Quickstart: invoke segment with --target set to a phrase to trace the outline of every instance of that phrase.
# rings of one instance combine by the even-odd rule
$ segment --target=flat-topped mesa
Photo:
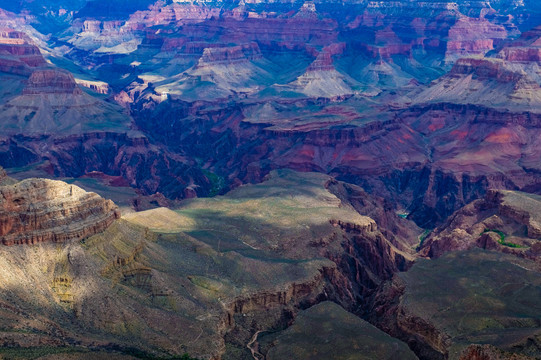
[[[22,93],[26,95],[49,94],[65,94],[82,95],[82,90],[78,87],[72,74],[67,72],[54,69],[40,69],[33,72],[29,79],[27,84]]]
[[[261,58],[261,51],[256,43],[247,44],[229,47],[213,47],[205,48],[197,66],[199,68],[203,68],[221,64],[229,64],[242,63]]]
[[[117,207],[111,200],[106,200],[94,193],[89,193],[78,187],[64,182],[44,179],[27,179],[16,184],[0,187],[0,243],[4,245],[31,244],[42,242],[60,242],[83,239],[106,229],[116,219],[121,217]]]

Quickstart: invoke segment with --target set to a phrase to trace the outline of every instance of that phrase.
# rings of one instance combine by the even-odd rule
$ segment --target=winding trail
[[[258,346],[257,339],[260,333],[266,332],[264,331],[257,331],[252,337],[250,341],[247,345],[247,347],[250,351],[254,360],[263,360],[264,356],[258,351]]]

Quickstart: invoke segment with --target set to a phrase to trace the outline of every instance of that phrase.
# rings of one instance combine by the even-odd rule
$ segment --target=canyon
[[[541,234],[541,164],[539,154],[541,132],[541,6],[535,0],[267,1],[100,0],[0,2],[0,253],[3,282],[0,286],[0,357],[64,356],[68,358],[187,358],[212,359],[351,358],[448,359],[540,359],[539,313]]]

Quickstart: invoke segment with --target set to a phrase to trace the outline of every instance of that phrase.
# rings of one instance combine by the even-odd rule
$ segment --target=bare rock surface
[[[43,242],[63,242],[71,240],[78,240],[88,237],[104,230],[119,216],[117,208],[112,201],[103,199],[94,193],[88,193],[78,187],[59,181],[40,179],[28,179],[15,184],[0,187],[0,238],[3,245],[32,244]]]
[[[540,220],[541,199],[538,195],[506,190],[492,190],[482,199],[477,200],[467,205],[450,216],[447,222],[433,231],[424,242],[420,250],[421,256],[438,257],[449,251],[470,249],[477,247],[500,251],[540,262],[541,237]]]

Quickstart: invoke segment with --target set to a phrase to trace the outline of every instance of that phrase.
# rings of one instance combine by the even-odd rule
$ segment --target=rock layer
[[[421,256],[438,257],[449,251],[465,250],[477,247],[513,254],[517,256],[539,261],[541,252],[541,220],[538,215],[541,208],[541,196],[514,191],[490,190],[484,198],[474,201],[451,215],[447,222],[435,230],[425,241],[420,251]]]
[[[13,74],[24,75],[30,74],[33,68],[45,66],[46,62],[37,46],[34,45],[25,33],[11,29],[4,29],[0,31],[0,71]]]
[[[66,94],[81,95],[82,91],[77,85],[72,74],[67,72],[54,69],[40,69],[33,72],[28,81],[27,85],[23,91],[23,95],[54,94]]]
[[[74,239],[82,239],[105,230],[119,215],[116,205],[112,201],[104,199],[94,193],[88,193],[78,187],[59,181],[40,179],[28,179],[14,185],[0,187],[0,242],[5,245],[26,244],[32,244],[40,242],[62,242]]]

